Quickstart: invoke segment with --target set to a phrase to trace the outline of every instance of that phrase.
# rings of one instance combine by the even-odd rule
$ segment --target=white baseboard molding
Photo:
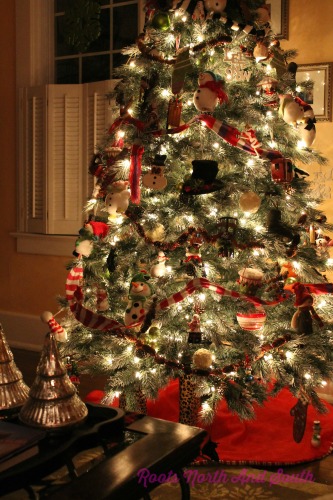
[[[0,310],[0,323],[2,326],[7,341],[10,347],[27,350],[41,352],[42,348],[43,348],[45,336],[48,330],[47,325],[43,324],[39,316],[35,316],[26,314],[4,311]]]

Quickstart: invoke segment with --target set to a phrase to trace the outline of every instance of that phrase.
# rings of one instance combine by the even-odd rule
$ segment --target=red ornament
[[[262,329],[266,321],[266,314],[263,310],[263,312],[249,313],[237,313],[237,321],[239,325],[243,330],[248,331],[257,331]]]
[[[285,184],[291,183],[294,177],[294,170],[293,165],[290,159],[285,158],[281,157],[271,161],[271,170],[272,180],[277,183],[287,183]]]

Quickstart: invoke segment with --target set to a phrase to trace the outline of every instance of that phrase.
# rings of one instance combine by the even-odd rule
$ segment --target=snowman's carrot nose
[[[136,288],[139,286],[139,283],[135,282],[133,282],[130,284]]]

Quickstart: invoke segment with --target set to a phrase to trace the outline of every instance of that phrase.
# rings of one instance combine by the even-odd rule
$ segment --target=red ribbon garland
[[[140,204],[140,179],[142,168],[142,158],[144,151],[144,147],[135,143],[132,147],[130,161],[130,166],[129,179],[131,194],[131,199],[132,203],[136,204]]]

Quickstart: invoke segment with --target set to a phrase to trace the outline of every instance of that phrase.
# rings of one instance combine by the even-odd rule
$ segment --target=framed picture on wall
[[[276,34],[278,38],[283,39],[288,39],[288,32],[289,10],[289,0],[267,0],[266,4],[268,7],[270,12],[271,24],[272,31]]]
[[[296,74],[296,81],[298,85],[306,81],[310,81],[313,83],[313,87],[309,90],[299,93],[300,98],[312,106],[317,121],[332,121],[332,105],[331,96],[332,74],[333,63],[314,63],[316,64],[299,65]]]

